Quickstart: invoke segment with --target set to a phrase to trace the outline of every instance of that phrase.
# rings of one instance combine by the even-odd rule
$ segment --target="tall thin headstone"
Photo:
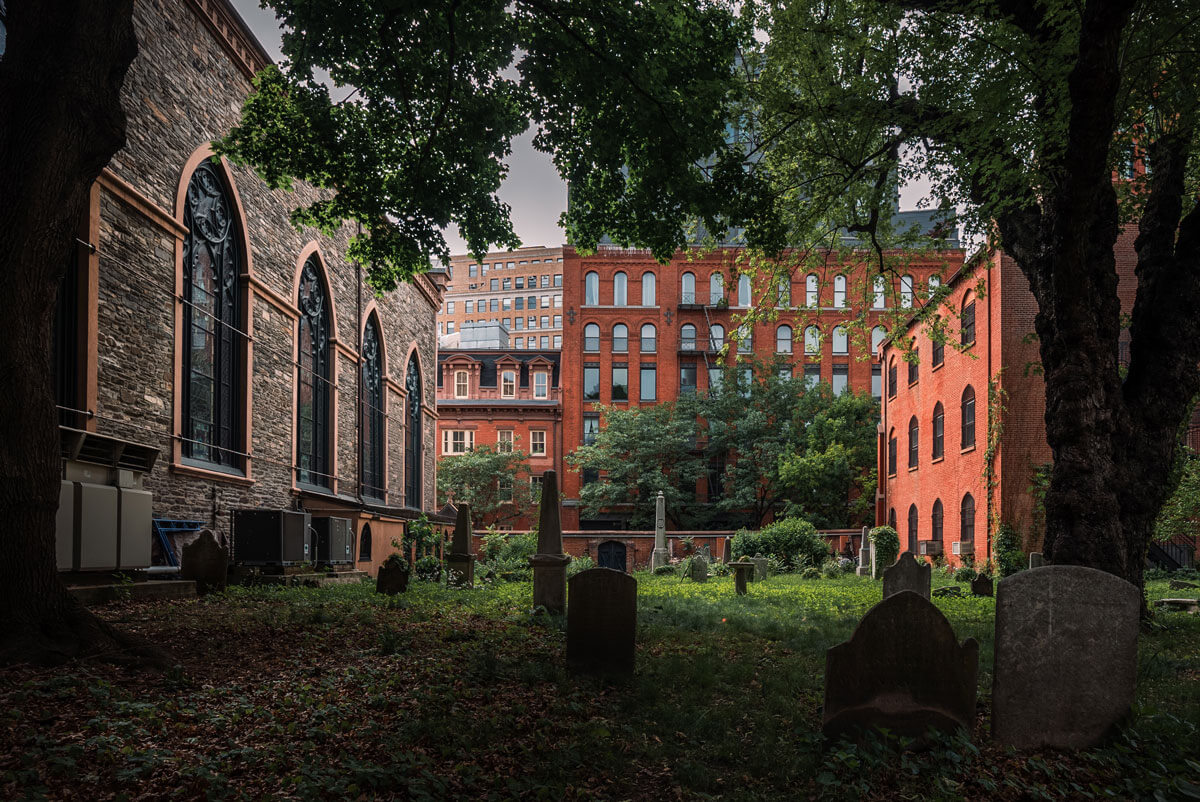
[[[181,557],[180,578],[184,580],[195,580],[198,594],[223,591],[226,587],[229,567],[229,552],[218,543],[211,530],[203,529],[196,540],[183,547]]]
[[[651,570],[656,569],[669,563],[665,525],[665,501],[664,492],[659,490],[656,498],[655,535],[655,545],[651,557]]]
[[[547,469],[543,475],[539,515],[538,552],[528,559],[533,570],[533,607],[544,607],[549,613],[562,614],[566,608],[566,569],[571,558],[563,553],[560,505],[556,471]]]
[[[1129,712],[1133,701],[1137,672],[1137,645],[1141,597],[1136,586],[1110,573],[1081,566],[1052,565],[1011,575],[998,584],[996,602],[992,732],[996,742],[1018,748],[1049,747],[1071,749],[1089,748],[1101,742]]]
[[[931,576],[932,566],[927,562],[917,560],[912,553],[905,551],[897,560],[895,564],[885,569],[883,573],[883,598],[887,598],[901,591],[908,590],[916,592],[928,601],[931,597]]]
[[[634,670],[637,608],[637,582],[631,575],[609,568],[595,568],[577,574],[569,580],[569,604],[567,612],[567,633],[566,656],[569,667],[575,671],[632,674]]]
[[[863,531],[859,549],[858,564],[855,572],[857,576],[872,576],[873,562],[872,558],[873,550],[872,545],[869,539],[869,529],[863,526]]]
[[[449,585],[469,588],[473,587],[473,577],[474,559],[472,551],[472,521],[469,503],[463,502],[457,505],[456,527],[453,534],[450,553],[446,557]]]
[[[1043,554],[1038,552],[1031,552],[1029,556],[1029,568],[1031,569],[1043,567],[1045,563]]]

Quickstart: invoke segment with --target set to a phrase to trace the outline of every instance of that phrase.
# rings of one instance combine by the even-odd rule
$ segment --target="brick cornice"
[[[227,0],[186,0],[187,5],[191,7],[229,56],[233,62],[249,81],[260,71],[273,62],[246,24]]]

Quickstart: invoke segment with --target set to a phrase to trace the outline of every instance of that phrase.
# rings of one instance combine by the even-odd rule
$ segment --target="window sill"
[[[931,366],[931,373],[940,370],[945,364],[943,360],[943,362],[938,363]]]
[[[962,448],[960,451],[961,454],[966,454],[972,452],[976,449],[976,445],[972,445]]]
[[[207,468],[192,464],[178,462],[170,464],[170,472],[179,475],[233,484],[246,487],[253,486],[258,481],[240,473],[234,473],[214,468]]]
[[[919,466],[912,466],[907,469],[909,473],[911,473],[916,472],[919,468]]]
[[[945,461],[944,455],[942,456],[931,459],[931,464],[937,464]]]

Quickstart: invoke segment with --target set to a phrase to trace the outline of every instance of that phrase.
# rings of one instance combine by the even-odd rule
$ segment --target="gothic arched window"
[[[406,390],[404,470],[405,480],[405,506],[420,509],[423,505],[421,494],[422,484],[421,480],[422,428],[422,399],[421,378],[415,353],[410,359],[407,367],[405,384]]]
[[[325,487],[332,486],[329,456],[329,430],[331,405],[329,311],[329,303],[315,254],[306,261],[301,274],[298,302],[300,314],[298,335],[297,448],[296,477],[298,482]]]
[[[385,447],[384,442],[385,420],[383,382],[384,368],[380,334],[376,317],[372,315],[367,322],[363,337],[361,372],[362,397],[361,420],[361,492],[366,497],[382,500],[386,499],[386,486],[384,462]]]
[[[208,159],[195,169],[187,188],[183,223],[188,232],[183,242],[183,375],[181,432],[183,457],[240,469],[244,463],[236,447],[242,440],[242,352],[238,283],[242,255],[239,251],[238,229],[229,195],[215,165]]]

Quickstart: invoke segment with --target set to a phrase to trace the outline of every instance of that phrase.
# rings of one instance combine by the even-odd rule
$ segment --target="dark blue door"
[[[599,545],[597,551],[597,563],[599,567],[609,568],[624,572],[626,571],[626,548],[624,544],[616,541],[606,541]]]

